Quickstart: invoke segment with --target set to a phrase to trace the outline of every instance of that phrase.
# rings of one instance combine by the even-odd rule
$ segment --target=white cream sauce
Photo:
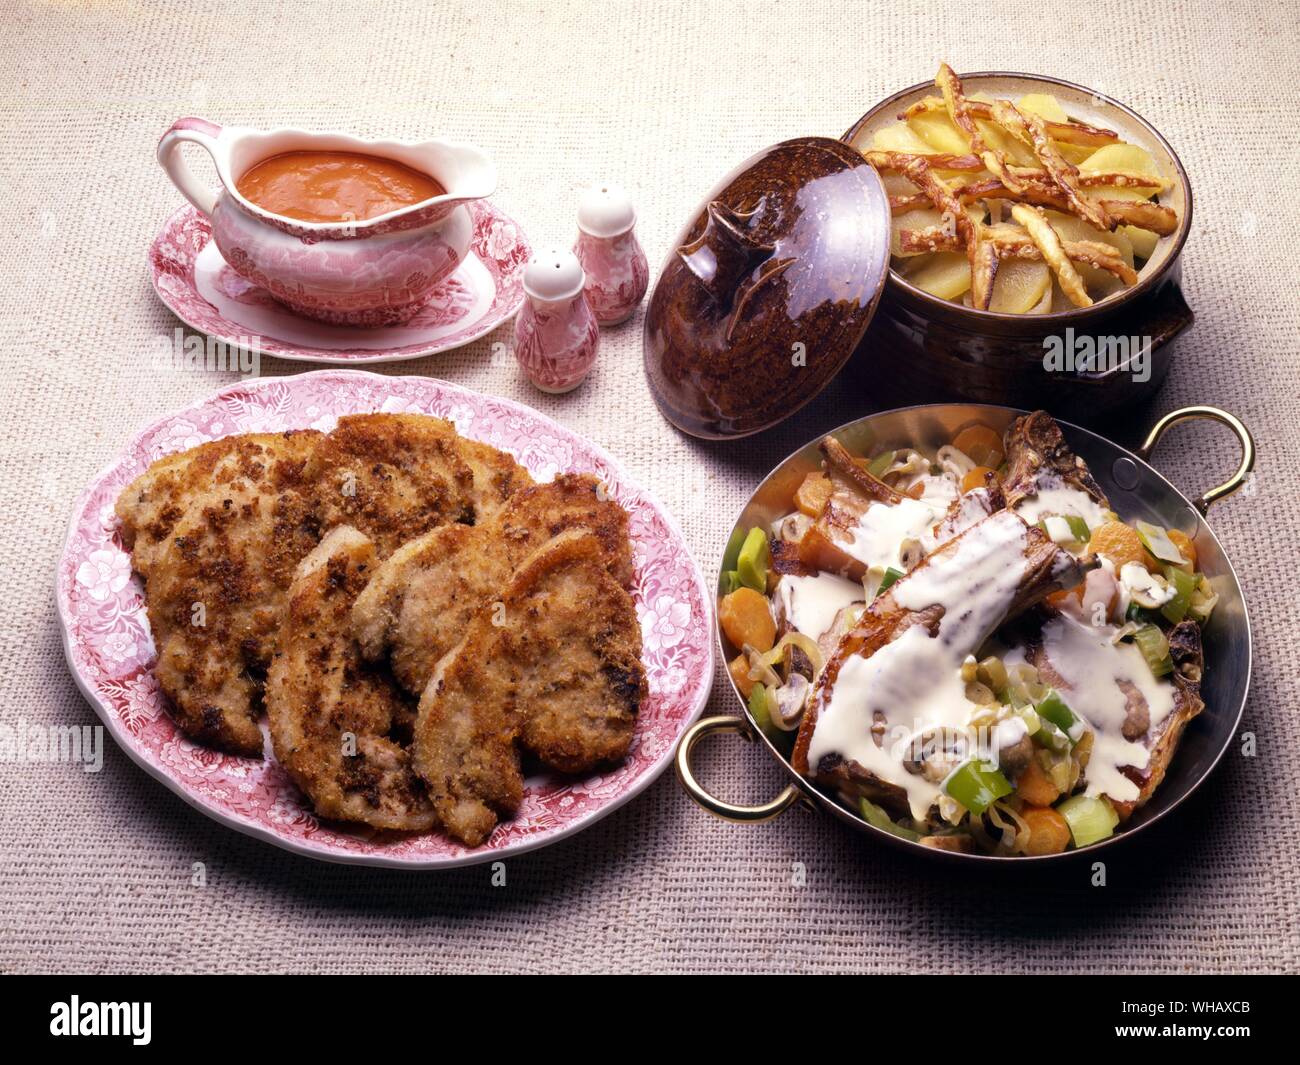
[[[832,573],[821,573],[815,576],[783,575],[777,587],[779,607],[786,619],[793,628],[815,640],[831,628],[839,611],[852,604],[866,602],[863,585]]]
[[[1053,671],[1061,677],[1064,701],[1095,731],[1094,745],[1086,770],[1086,795],[1093,796],[1105,795],[1117,801],[1131,801],[1137,798],[1140,788],[1120,772],[1122,766],[1147,767],[1149,750],[1141,743],[1124,739],[1121,730],[1127,714],[1127,700],[1120,681],[1131,683],[1147,701],[1151,735],[1175,707],[1175,689],[1171,680],[1155,678],[1138,648],[1129,642],[1114,643],[1115,627],[1093,626],[1063,614],[1048,621],[1042,628],[1042,648]]]
[[[1030,524],[1035,524],[1044,518],[1055,515],[1081,517],[1086,523],[1091,531],[1107,520],[1107,513],[1100,504],[1085,492],[1067,485],[1054,475],[1042,475],[1036,485],[1036,493],[1021,500],[1015,507],[1015,511]]]
[[[939,727],[965,729],[978,706],[967,699],[960,673],[962,661],[981,646],[1005,618],[1025,572],[1026,525],[1015,515],[1003,510],[971,528],[952,550],[935,553],[924,566],[891,589],[896,603],[908,610],[919,610],[936,604],[945,608],[936,636],[915,625],[870,657],[852,656],[843,664],[826,701],[821,705],[808,752],[809,765],[815,768],[826,755],[835,754],[857,763],[884,781],[900,786],[907,794],[913,817],[923,819],[940,795],[939,785],[907,770],[902,763],[915,736]],[[885,717],[885,734],[878,748],[871,732],[877,710]]]
[[[872,503],[862,515],[858,524],[851,532],[851,540],[838,544],[846,553],[869,567],[907,569],[902,560],[903,548],[909,542],[920,545],[923,551],[939,514],[931,503],[907,497],[896,504]]]

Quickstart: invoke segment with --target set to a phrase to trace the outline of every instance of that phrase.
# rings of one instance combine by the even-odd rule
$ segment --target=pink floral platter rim
[[[674,519],[601,449],[531,408],[422,376],[391,377],[355,370],[336,369],[240,382],[148,426],[133,438],[119,458],[92,481],[75,506],[56,578],[57,606],[68,666],[83,693],[121,748],[132,760],[195,808],[231,828],[311,858],[344,863],[414,869],[452,868],[517,855],[558,841],[606,816],[648,787],[667,767],[682,733],[700,716],[713,684],[712,595]],[[159,456],[227,435],[309,427],[327,430],[340,414],[379,411],[430,413],[450,419],[463,434],[509,451],[541,481],[565,470],[596,473],[628,512],[636,572],[635,595],[651,697],[642,708],[632,751],[621,768],[585,779],[531,778],[517,819],[501,824],[485,845],[471,850],[437,833],[386,838],[317,821],[278,764],[214,752],[189,742],[175,727],[150,668],[154,654],[140,585],[117,535],[113,506],[120,490]]]
[[[516,313],[524,300],[523,271],[533,251],[520,225],[490,202],[482,199],[469,205],[475,221],[470,257],[487,274],[492,286],[490,306],[460,329],[432,340],[382,347],[328,348],[260,334],[252,348],[256,353],[292,361],[339,365],[362,365],[404,361],[446,352],[477,340],[501,326]],[[195,277],[195,264],[211,239],[211,220],[187,203],[168,218],[149,249],[148,261],[151,283],[161,302],[186,325],[234,347],[248,347],[249,327],[226,315],[200,292]],[[473,295],[465,290],[464,267],[438,286],[428,304],[429,314],[457,313]],[[231,295],[236,302],[273,303],[269,294],[235,275],[225,266],[240,291]],[[302,321],[307,328],[322,328],[322,323]],[[416,325],[425,314],[422,310],[406,328]],[[345,332],[348,327],[326,327]]]

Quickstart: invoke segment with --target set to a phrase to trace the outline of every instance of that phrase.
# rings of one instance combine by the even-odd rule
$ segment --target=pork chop
[[[547,767],[566,773],[584,773],[619,761],[628,753],[639,708],[648,691],[640,656],[641,634],[633,601],[609,571],[605,551],[598,536],[585,529],[569,529],[540,547],[516,569],[496,603],[483,607],[468,624],[462,641],[439,665],[421,697],[414,743],[415,767],[426,782],[439,821],[450,835],[473,847],[487,839],[499,818],[514,815],[524,795],[520,753],[531,752]]]
[[[500,595],[516,566],[537,547],[568,528],[588,529],[596,536],[607,571],[624,587],[632,583],[632,565],[625,510],[604,494],[597,479],[585,474],[562,474],[550,483],[530,486],[515,493],[493,518],[472,527],[453,525],[437,529],[401,547],[381,565],[353,608],[353,626],[364,655],[374,662],[391,653],[393,671],[402,685],[415,694],[422,693],[438,660],[460,641],[471,618],[488,602]]]
[[[161,514],[135,529],[133,563],[144,579],[147,612],[157,652],[156,675],[181,729],[191,737],[228,752],[259,757],[263,742],[258,724],[261,680],[272,658],[285,594],[298,561],[319,541],[320,531],[299,474],[316,437],[314,433],[239,439],[209,470],[205,488],[199,471],[216,451],[206,453],[184,476],[190,486],[161,508],[184,507],[177,518]],[[149,492],[144,502],[127,507],[133,518],[154,509],[157,497]],[[156,539],[162,524],[169,526],[166,536]]]
[[[410,702],[385,672],[363,663],[349,632],[350,607],[372,573],[376,556],[373,543],[353,528],[342,526],[331,531],[300,565],[288,593],[281,645],[267,678],[266,701],[275,756],[322,817],[366,824],[376,828],[421,831],[431,828],[435,819],[424,786],[412,770],[404,731],[409,733]]]
[[[327,530],[343,524],[351,525],[373,540],[377,553],[384,558],[403,544],[431,530],[450,523],[474,524],[493,513],[514,489],[530,481],[526,471],[504,453],[459,438],[450,422],[427,416],[376,413],[343,417],[315,451],[305,473],[314,484],[320,525]]]

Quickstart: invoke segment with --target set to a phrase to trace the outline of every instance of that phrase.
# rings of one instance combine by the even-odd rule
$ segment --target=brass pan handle
[[[748,741],[755,739],[747,719],[730,716],[715,716],[702,719],[686,732],[679,744],[675,759],[677,775],[688,794],[701,807],[719,818],[740,823],[756,823],[773,819],[798,802],[801,796],[798,787],[789,785],[769,802],[754,806],[738,805],[718,799],[705,789],[694,776],[690,762],[695,746],[705,737],[716,732],[737,732]]]
[[[1194,504],[1203,516],[1211,504],[1237,491],[1250,479],[1255,463],[1255,444],[1250,431],[1237,417],[1221,409],[1210,406],[1189,406],[1174,410],[1160,418],[1150,430],[1145,440],[1137,450],[1137,455],[1146,462],[1159,441],[1168,429],[1182,421],[1201,418],[1212,420],[1228,426],[1237,437],[1241,447],[1241,460],[1238,469],[1229,479],[1205,492]]]

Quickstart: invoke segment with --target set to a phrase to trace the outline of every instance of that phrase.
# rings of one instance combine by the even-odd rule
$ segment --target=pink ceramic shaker
[[[514,354],[531,382],[541,390],[552,393],[565,393],[581,383],[595,362],[599,341],[598,323],[584,292],[585,275],[576,257],[569,251],[553,248],[535,255],[524,270],[523,283],[526,299],[516,317],[514,329]]]
[[[580,202],[578,217],[579,234],[574,250],[586,274],[586,290],[589,301],[600,325],[611,325],[624,321],[634,313],[648,288],[649,274],[647,258],[635,234],[635,211],[625,192],[616,185],[605,183],[586,190]]]

